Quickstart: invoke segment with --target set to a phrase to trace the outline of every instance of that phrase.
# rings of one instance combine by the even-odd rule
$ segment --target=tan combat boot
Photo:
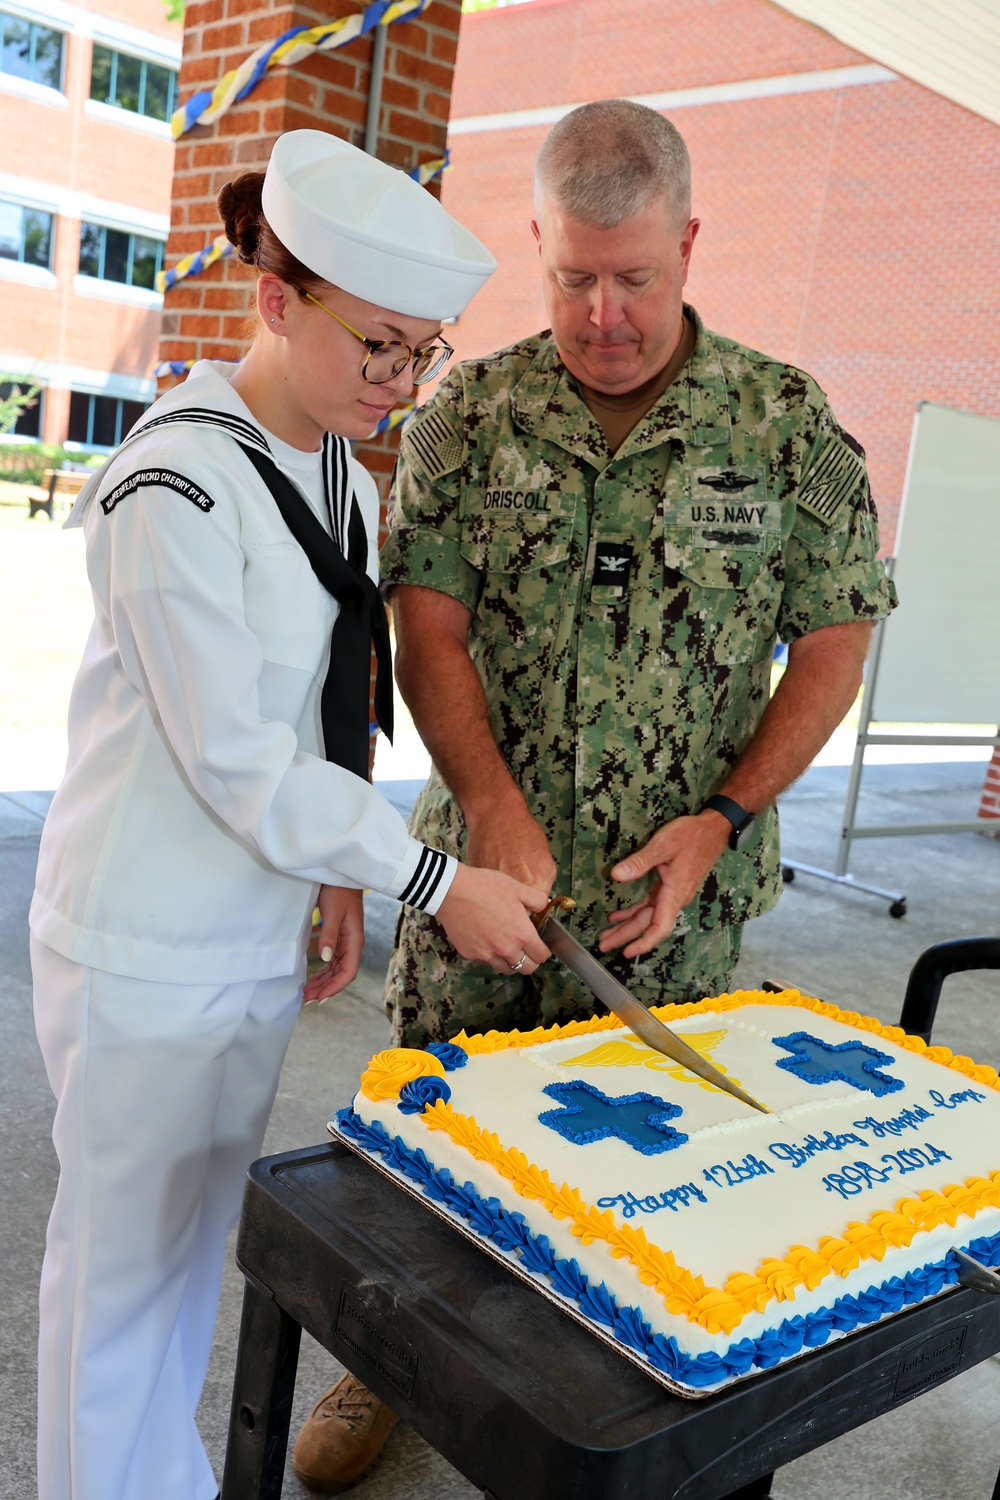
[[[376,1466],[390,1432],[398,1420],[397,1416],[359,1380],[350,1373],[346,1373],[318,1402],[302,1427],[293,1450],[293,1472],[303,1484],[326,1493],[339,1493],[356,1485]]]

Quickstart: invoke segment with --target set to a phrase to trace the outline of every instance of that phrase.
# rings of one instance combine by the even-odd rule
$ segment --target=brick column
[[[263,169],[277,135],[292,128],[324,129],[362,147],[373,42],[363,37],[327,55],[316,54],[294,67],[271,70],[247,99],[236,105],[213,126],[195,128],[177,142],[166,266],[209,243],[221,230],[214,201],[220,188],[240,170]],[[412,22],[393,23],[388,32],[378,151],[380,158],[407,171],[444,154],[462,0],[433,0],[426,13]],[[349,0],[330,0],[325,4],[270,4],[263,0],[187,0],[179,99],[212,85],[260,45],[293,27],[321,24],[358,10]],[[249,270],[231,258],[177,284],[165,295],[160,360],[237,359],[245,347],[253,281]],[[399,435],[394,433],[358,446],[358,455],[375,476],[384,500]],[[426,190],[438,194],[437,181]]]
[[[987,769],[978,814],[982,820],[1000,820],[1000,746],[994,749],[992,759]],[[984,828],[984,832],[995,838],[1000,838],[1000,821],[998,821],[995,829]]]

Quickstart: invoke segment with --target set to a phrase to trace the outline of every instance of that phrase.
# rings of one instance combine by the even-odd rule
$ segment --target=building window
[[[21,409],[14,425],[2,434],[3,438],[12,435],[38,439],[41,431],[41,409],[44,392],[39,389],[31,406]],[[26,391],[32,388],[33,382],[26,379],[17,382],[0,381],[0,405],[9,397],[15,389]]]
[[[67,440],[81,445],[111,448],[116,447],[147,408],[147,403],[72,391],[70,399],[70,410]]]
[[[164,240],[118,230],[86,220],[81,223],[79,274],[154,291],[157,272],[161,269],[164,250]]]
[[[93,50],[90,96],[93,100],[162,121],[169,120],[174,108],[177,75],[175,70],[95,43]]]
[[[15,203],[0,199],[0,258],[21,262],[46,269],[50,268],[51,256],[53,215]]]
[[[0,11],[0,72],[61,91],[62,86],[63,42],[64,32]]]

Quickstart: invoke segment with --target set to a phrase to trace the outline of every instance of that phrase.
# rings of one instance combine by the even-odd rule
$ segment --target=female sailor
[[[48,1232],[40,1295],[38,1484],[41,1500],[215,1500],[218,1486],[194,1423],[210,1349],[227,1234],[238,1213],[244,1172],[259,1150],[302,989],[311,912],[320,900],[324,970],[307,988],[307,999],[336,993],[357,974],[365,886],[436,914],[463,955],[527,973],[547,954],[528,917],[545,896],[496,872],[471,869],[419,843],[368,781],[370,648],[378,657],[377,713],[387,729],[391,710],[387,626],[374,579],[379,504],[374,483],[348,449],[449,357],[441,320],[458,314],[496,267],[485,248],[407,176],[321,131],[294,131],[278,139],[265,174],[244,174],[219,194],[228,237],[256,271],[257,337],[239,366],[201,360],[184,383],[157,401],[81,494],[68,524],[83,527],[96,616],[70,702],[68,767],[43,832],[31,918],[36,1027],[57,1106],[53,1133],[61,1172]]]

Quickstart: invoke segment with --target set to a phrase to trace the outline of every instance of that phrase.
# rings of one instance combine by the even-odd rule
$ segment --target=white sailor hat
[[[262,206],[267,222],[285,248],[312,271],[342,290],[397,313],[437,320],[458,316],[496,268],[496,259],[415,180],[328,132],[298,129],[280,136],[273,148],[263,185]]]

